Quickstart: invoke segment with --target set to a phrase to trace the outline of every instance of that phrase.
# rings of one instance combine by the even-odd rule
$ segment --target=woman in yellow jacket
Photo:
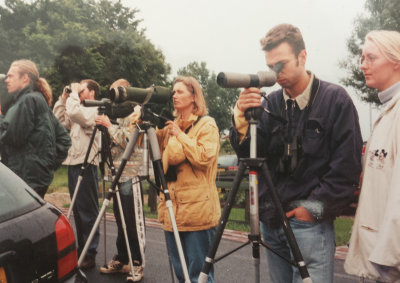
[[[162,153],[162,159],[164,171],[167,180],[174,213],[191,282],[196,283],[220,218],[221,210],[215,181],[216,177],[218,153],[220,148],[219,139],[219,131],[214,119],[206,115],[207,113],[206,105],[200,85],[197,80],[191,77],[179,77],[174,82],[173,93],[174,113],[176,117],[174,121],[168,121],[165,126],[157,132]],[[184,277],[177,250],[170,219],[163,194],[161,194],[158,210],[158,217],[163,226],[166,235],[168,250],[176,275],[180,282],[184,282]],[[212,270],[209,275],[209,282],[214,282]]]

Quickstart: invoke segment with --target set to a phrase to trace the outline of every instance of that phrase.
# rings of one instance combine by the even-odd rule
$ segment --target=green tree
[[[170,67],[165,61],[164,55],[147,39],[143,30],[139,30],[138,25],[140,21],[136,16],[138,10],[124,7],[119,0],[114,1],[108,0],[36,0],[29,3],[19,0],[5,0],[5,6],[0,6],[0,70],[6,70],[14,59],[27,58],[37,63],[41,72],[41,76],[46,78],[52,87],[55,96],[60,94],[64,86],[72,81],[78,81],[84,78],[92,78],[99,82],[102,87],[103,94],[107,94],[109,85],[116,79],[122,77],[128,79],[132,85],[139,87],[147,87],[153,84],[162,85],[167,84]]]
[[[216,74],[208,70],[205,62],[197,63],[199,62],[192,62],[177,71],[178,75],[191,76],[198,80],[202,87],[208,109],[209,115],[215,119],[220,131],[221,132],[227,129],[231,126],[231,117],[233,108],[238,98],[239,93],[239,89],[225,89],[218,86],[216,80]]]
[[[360,71],[359,61],[365,36],[369,31],[381,29],[394,30],[400,31],[400,1],[396,0],[366,0],[365,6],[366,14],[358,17],[355,21],[354,29],[351,36],[347,42],[347,46],[349,53],[346,59],[340,62],[340,66],[347,71],[348,75],[340,81],[345,85],[351,87],[356,90],[356,93],[365,101],[378,104],[377,91],[366,86],[364,77],[361,70]]]

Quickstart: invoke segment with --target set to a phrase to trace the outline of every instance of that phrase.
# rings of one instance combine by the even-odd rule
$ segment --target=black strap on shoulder
[[[320,86],[320,80],[315,76],[314,75],[314,80],[312,84],[312,86],[310,98],[308,104],[306,108],[306,118],[308,119],[309,114],[310,114],[313,103],[314,103],[318,93]]]
[[[189,130],[195,125],[196,125],[203,116],[198,116],[197,120],[193,123],[185,130],[185,134],[188,134]]]
[[[308,119],[308,117],[311,111],[313,103],[314,103],[318,93],[320,86],[320,81],[315,75],[314,78],[312,85],[311,92],[308,104],[307,105],[305,111],[306,115],[306,119]],[[281,111],[283,118],[284,116],[283,114],[285,110],[285,100],[283,97],[283,88],[282,91],[282,107]]]

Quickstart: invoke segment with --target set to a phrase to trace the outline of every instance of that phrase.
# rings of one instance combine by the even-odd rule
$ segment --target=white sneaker
[[[144,270],[142,266],[133,266],[134,270],[133,276],[130,271],[127,277],[126,282],[137,282],[141,281],[144,276]]]
[[[121,273],[128,273],[130,270],[129,264],[124,264],[119,261],[120,260],[113,259],[105,266],[100,267],[100,273],[106,274]]]

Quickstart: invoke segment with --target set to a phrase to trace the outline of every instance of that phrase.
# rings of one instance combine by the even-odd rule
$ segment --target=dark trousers
[[[48,187],[41,187],[37,188],[33,188],[37,194],[39,194],[41,197],[42,198],[44,199],[44,197],[48,189]]]
[[[139,244],[137,226],[135,214],[135,203],[132,190],[132,179],[125,182],[121,183],[120,188],[120,195],[123,213],[127,231],[129,244],[132,257],[133,264],[138,266],[142,265],[142,258]],[[114,194],[113,199],[113,207],[118,229],[116,244],[118,254],[116,258],[121,262],[125,264],[129,264],[129,259],[125,240],[122,226],[120,213],[116,194]],[[142,199],[143,204],[143,197],[141,183],[137,181],[134,185],[139,186]],[[143,208],[141,207],[139,209],[143,214]]]
[[[98,181],[97,166],[93,165],[89,165],[84,171],[73,208],[73,211],[76,229],[78,248],[78,254],[80,255],[84,247],[90,233],[93,227],[99,212],[98,197]],[[68,166],[68,180],[69,192],[72,199],[78,179],[81,173],[81,165],[75,165],[71,166]],[[95,256],[97,252],[97,248],[99,241],[99,230],[97,227],[97,230],[88,249],[87,255]]]

